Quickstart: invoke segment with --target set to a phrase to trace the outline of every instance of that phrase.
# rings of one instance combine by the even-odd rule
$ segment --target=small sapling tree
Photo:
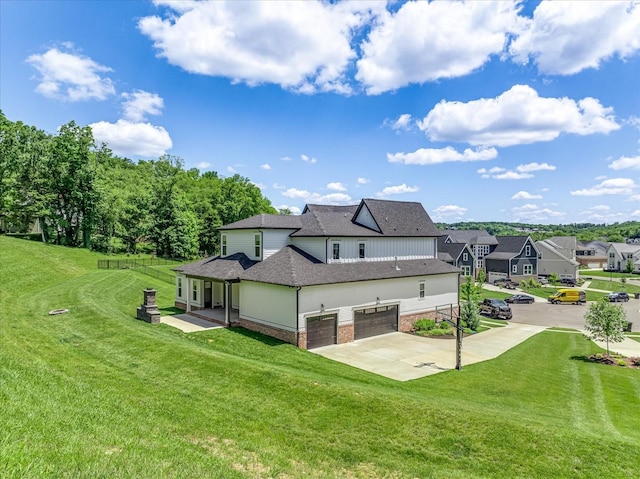
[[[622,306],[611,304],[606,296],[595,302],[589,305],[589,309],[585,315],[585,330],[589,333],[589,337],[595,340],[606,341],[607,356],[609,356],[609,343],[622,342],[625,338],[623,331],[626,324],[626,314]]]
[[[460,288],[461,293],[460,308],[460,318],[465,327],[469,328],[474,331],[478,329],[480,321],[480,317],[478,304],[480,287],[479,287],[472,281],[470,277],[467,277],[465,283],[462,284]]]

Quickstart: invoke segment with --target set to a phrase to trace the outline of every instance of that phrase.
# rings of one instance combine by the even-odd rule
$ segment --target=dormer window
[[[340,244],[338,243],[333,243],[332,246],[332,258],[335,260],[340,259]]]

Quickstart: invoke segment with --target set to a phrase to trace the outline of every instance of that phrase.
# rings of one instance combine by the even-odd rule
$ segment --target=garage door
[[[354,311],[354,339],[360,339],[383,334],[398,331],[398,305],[392,306],[384,306]]]
[[[329,345],[336,344],[337,332],[337,314],[331,314],[329,315],[325,315],[307,318],[307,349],[311,349]]]
[[[509,275],[505,273],[493,272],[489,272],[487,277],[487,281],[492,284],[497,280],[502,279],[508,279]]]

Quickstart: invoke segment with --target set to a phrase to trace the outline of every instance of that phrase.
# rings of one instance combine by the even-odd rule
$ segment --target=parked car
[[[568,303],[572,303],[578,305],[586,303],[586,295],[585,291],[581,290],[573,289],[558,289],[556,292],[548,297],[548,302],[555,304]]]
[[[505,301],[506,303],[521,304],[530,304],[534,302],[535,301],[533,297],[528,295],[521,294],[517,294],[506,298]]]
[[[629,297],[628,293],[624,292],[611,292],[613,293],[609,293],[608,297],[610,302],[625,302],[629,301]]]
[[[492,298],[486,298],[481,305],[481,313],[489,316],[492,318],[502,318],[507,320],[512,319],[512,313],[511,309],[508,304],[504,301],[500,299]]]
[[[547,277],[541,276],[542,277],[538,277],[538,283],[542,284],[543,285],[549,284],[549,281]]]
[[[492,283],[496,286],[503,287],[507,289],[515,289],[519,285],[508,278],[501,278],[496,280]]]
[[[560,284],[574,287],[577,284],[575,279],[573,278],[561,278],[560,280]]]

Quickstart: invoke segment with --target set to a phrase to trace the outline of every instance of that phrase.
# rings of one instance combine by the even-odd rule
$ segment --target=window
[[[223,234],[221,238],[221,256],[226,256],[227,254],[227,235],[225,234]]]
[[[466,265],[462,266],[462,275],[466,277],[467,276],[471,276],[471,268],[469,265]]]
[[[609,257],[612,258],[616,257],[615,256],[615,255],[612,251],[610,254],[609,252]]]
[[[364,259],[365,257],[365,243],[359,243],[359,257],[360,259]]]
[[[426,282],[422,281],[420,282],[419,283],[419,299],[424,299],[425,297],[425,283]]]
[[[340,259],[340,244],[338,243],[333,243],[332,245],[333,253],[332,258],[335,260]]]
[[[193,301],[197,301],[198,299],[198,283],[195,279],[193,282],[192,299]]]
[[[469,253],[465,252],[463,254],[463,261],[468,261],[468,254]]]
[[[261,255],[261,236],[258,232],[258,234],[255,234],[254,240],[255,248],[254,255],[259,258]]]
[[[182,296],[182,279],[183,278],[179,277],[177,279],[177,296],[181,298]]]
[[[512,265],[512,273],[517,273],[518,269],[517,271],[517,264],[513,264],[515,265]]]
[[[529,264],[525,264],[523,270],[524,275],[532,275],[533,273],[533,265]]]
[[[529,245],[528,244],[525,248],[525,256],[531,256],[531,246]]]
[[[477,261],[476,259],[476,269],[483,269],[484,266],[483,261],[482,259],[478,259]]]
[[[544,253],[540,252],[538,254],[538,259],[541,259],[539,260],[543,259],[543,254]]]

